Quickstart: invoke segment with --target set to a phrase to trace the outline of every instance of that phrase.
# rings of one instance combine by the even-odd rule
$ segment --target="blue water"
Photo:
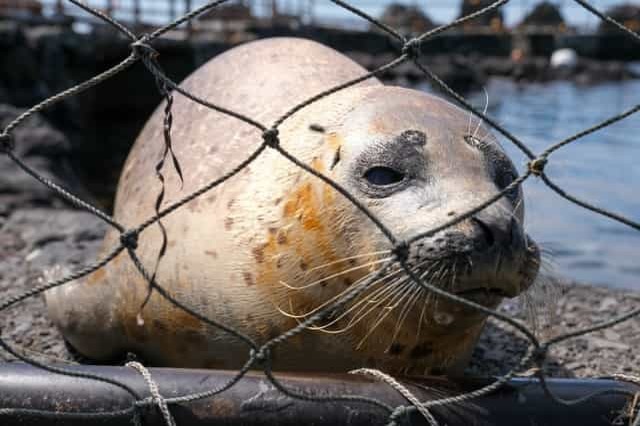
[[[528,232],[545,247],[553,252],[556,273],[570,279],[616,287],[640,289],[640,232],[568,202],[554,193],[540,179],[532,178],[524,184]],[[579,86],[565,82],[521,86],[502,80],[494,80],[487,87],[489,98],[488,114],[496,119],[537,153],[554,143],[638,104],[640,100],[640,81],[604,84],[593,86]],[[640,112],[620,122],[576,141],[553,153],[545,170],[554,182],[572,195],[640,222]],[[522,173],[526,167],[526,158],[511,142],[503,140],[503,144]],[[485,93],[471,94],[474,105],[485,107]]]

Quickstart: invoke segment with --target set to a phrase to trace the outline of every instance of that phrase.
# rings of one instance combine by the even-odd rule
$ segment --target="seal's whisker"
[[[374,304],[379,302],[378,297],[383,296],[380,294],[380,290],[390,289],[396,285],[401,281],[407,278],[403,277],[397,277],[392,281],[374,292],[366,297],[363,297],[361,300],[362,303]]]
[[[395,281],[374,290],[369,298],[363,297],[359,299],[339,316],[333,320],[331,322],[319,327],[314,327],[314,329],[320,329],[325,328],[335,323],[347,315],[359,306],[364,305],[360,309],[352,318],[349,322],[350,325],[362,310],[366,309],[367,306],[371,306],[373,302],[375,307],[384,300],[386,300],[386,295],[384,294],[390,292],[399,284],[399,280],[395,280]],[[374,299],[372,302],[371,298],[384,296],[383,298],[377,301]]]
[[[535,280],[528,290],[521,294],[519,298],[519,302],[524,314],[525,319],[536,333],[543,331],[546,325],[555,323],[558,316],[557,308],[557,304],[562,292],[562,285],[554,276],[553,267],[547,264],[545,260],[541,258],[540,265],[540,271]]]
[[[421,287],[419,287],[422,291],[420,295],[424,296],[424,300],[418,322],[418,329],[416,335],[416,342],[418,342],[420,337],[423,322],[425,318],[425,314],[426,308],[432,300],[433,296],[431,292],[427,291]],[[428,268],[425,272],[420,275],[420,279],[424,279],[426,278],[431,282],[431,272],[435,266],[439,263],[436,262]]]
[[[393,259],[391,256],[387,258],[381,259],[353,267],[331,275],[315,281],[311,283],[303,285],[298,287],[290,285],[283,281],[279,281],[279,284],[289,289],[294,290],[301,290],[309,288],[315,286],[332,279],[349,273],[355,271],[378,264],[386,262]]]
[[[283,315],[290,318],[299,319],[303,319],[316,312],[331,303],[345,294],[351,287],[345,289],[336,295],[319,306],[305,313],[301,314],[297,314],[293,313],[294,310],[291,297],[288,298],[290,312],[283,310],[276,302],[272,302],[275,308]],[[366,277],[366,276],[356,282],[352,285],[358,285],[362,283]],[[372,283],[373,285],[377,283]]]
[[[422,288],[415,286],[411,292],[407,301],[405,305],[398,316],[398,320],[396,321],[396,325],[389,346],[390,348],[393,344],[399,333],[402,325],[411,311],[416,302],[423,291]]]
[[[408,280],[400,287],[396,293],[396,295],[391,302],[391,303],[381,310],[374,325],[370,329],[360,341],[356,347],[356,351],[360,349],[364,343],[373,332],[399,304],[404,298],[407,294],[407,289],[411,288],[411,284]],[[398,301],[398,296],[400,298]]]
[[[426,293],[424,303],[423,301],[421,312],[418,321],[418,327],[416,335],[416,340],[414,341],[418,342],[419,341],[422,327],[422,324],[424,320],[424,316],[426,308],[430,299],[429,294],[427,294]]]
[[[457,267],[458,259],[454,258],[451,272],[452,271],[449,284],[449,291],[453,292],[454,290],[455,292],[455,285],[457,277]]]
[[[315,308],[303,314],[298,314],[290,313],[286,312],[276,305],[275,306],[278,311],[287,317],[301,319],[305,318],[313,314],[322,309],[341,297],[355,286],[362,284],[370,275],[378,271],[372,271],[371,273],[366,275],[359,279],[354,283],[326,301],[321,304]],[[373,287],[399,272],[402,270],[397,270],[392,272],[391,272],[375,281],[369,286]]]
[[[553,248],[549,246],[546,242],[542,242],[537,244],[540,254],[540,259],[539,266],[547,268],[545,271],[550,272],[556,268],[557,268],[557,264],[555,260],[555,252]]]
[[[444,262],[443,262],[441,267],[440,268],[433,277],[436,278],[436,282],[445,282],[446,280],[447,275],[449,271],[448,265]],[[434,309],[436,309],[437,310],[439,302],[441,299],[438,297],[434,297]]]
[[[396,283],[393,287],[389,288],[390,292],[388,295],[378,301],[375,305],[370,307],[365,313],[359,316],[357,315],[368,305],[366,305],[359,311],[354,316],[349,322],[346,326],[341,329],[335,330],[328,330],[325,328],[331,325],[337,321],[337,319],[326,325],[321,327],[313,328],[315,330],[323,332],[329,334],[339,334],[344,332],[350,329],[357,324],[363,319],[378,306],[393,296],[397,292],[398,286],[402,283]]]
[[[502,205],[498,203],[495,203],[494,205],[508,215],[518,223],[518,225],[524,228],[524,225],[521,219],[517,216],[515,212],[516,212],[523,201],[521,198],[516,204],[513,209],[512,211],[511,211]]]
[[[312,268],[307,271],[310,272],[321,269],[341,263],[365,257],[376,256],[386,254],[390,254],[392,250],[384,250],[356,255],[340,259],[318,266]]]
[[[312,310],[302,314],[297,314],[293,313],[294,309],[292,300],[291,296],[288,297],[289,307],[289,313],[280,307],[277,303],[272,301],[273,306],[278,312],[287,317],[297,319],[303,319],[314,313],[323,307],[323,305],[327,304],[342,296],[349,289],[347,288],[340,293],[335,296],[324,304],[313,309]],[[361,284],[361,280],[360,280],[353,284],[356,285]]]
[[[447,270],[447,266],[445,262],[441,262],[440,264],[440,268],[435,272],[434,276],[437,280],[441,282],[444,281],[444,277],[446,276]]]
[[[471,127],[473,119],[473,113],[470,111],[468,112],[469,116],[467,128],[467,132],[466,133],[467,135],[471,135]]]
[[[483,85],[483,89],[485,96],[485,100],[486,100],[484,109],[483,110],[483,115],[486,115],[488,109],[489,101],[489,96],[488,92],[484,86]],[[478,123],[474,132],[472,136],[474,138],[476,138],[476,134],[480,128],[483,122],[483,119],[479,119]]]

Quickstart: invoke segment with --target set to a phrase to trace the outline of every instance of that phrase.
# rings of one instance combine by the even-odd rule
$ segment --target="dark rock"
[[[25,163],[44,177],[61,185],[85,199],[90,199],[89,195],[77,178],[69,163],[71,148],[69,142],[63,134],[51,126],[42,116],[35,114],[23,122],[10,133],[14,137],[15,147],[14,154]],[[59,207],[64,204],[52,191],[33,177],[29,175],[10,159],[6,156],[0,156],[0,168],[3,172],[0,176],[0,216],[7,216],[14,208],[32,206],[46,206]],[[4,128],[15,118],[25,111],[0,103],[0,128]]]
[[[62,133],[55,129],[39,114],[35,114],[18,126],[12,133],[15,139],[15,154],[23,158],[30,157],[48,157],[54,160],[60,160],[68,156],[70,152],[70,145],[66,138]],[[0,104],[0,127],[4,128],[14,119],[26,111],[4,104]]]
[[[28,41],[24,33],[17,24],[8,22],[0,22],[0,49],[3,58],[2,63],[10,66],[4,65],[0,67],[0,103],[22,106],[32,105],[43,99],[47,92],[41,73],[42,71],[35,51]]]

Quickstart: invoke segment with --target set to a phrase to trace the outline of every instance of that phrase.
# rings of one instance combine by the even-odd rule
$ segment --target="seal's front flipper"
[[[120,328],[113,312],[114,292],[107,283],[106,274],[102,268],[77,281],[72,281],[46,291],[44,295],[50,319],[61,331],[70,354],[80,363],[107,363],[120,357],[123,352],[121,339],[122,333],[113,332]],[[58,267],[44,272],[44,281],[53,282],[63,277],[71,275],[69,269]]]

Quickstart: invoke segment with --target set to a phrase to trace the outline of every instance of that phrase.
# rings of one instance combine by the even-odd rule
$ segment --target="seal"
[[[262,343],[283,333],[361,284],[368,286],[349,303],[312,327],[276,345],[272,351],[274,369],[295,371],[338,371],[367,366],[390,372],[455,374],[467,362],[487,316],[476,310],[438,296],[415,284],[396,262],[382,273],[379,269],[392,258],[390,241],[364,213],[329,184],[299,167],[273,149],[266,149],[256,160],[233,177],[162,219],[169,243],[157,267],[157,282],[173,297],[203,315],[216,320]],[[493,136],[479,123],[470,126],[468,113],[443,100],[419,91],[384,85],[374,78],[320,99],[296,112],[279,127],[280,146],[305,164],[341,185],[393,232],[399,240],[408,239],[441,224],[497,194],[516,178],[517,172]],[[94,360],[109,360],[131,351],[153,365],[239,369],[249,357],[248,345],[228,332],[207,324],[169,302],[154,290],[147,301],[149,287],[125,251],[105,267],[80,280],[46,293],[50,316],[76,351]],[[516,188],[476,215],[410,246],[406,262],[414,273],[431,284],[488,307],[495,308],[504,297],[514,297],[532,285],[539,269],[539,249],[523,230],[524,209],[521,189]],[[301,101],[366,73],[359,65],[328,47],[303,39],[277,38],[243,44],[209,61],[183,82],[183,89],[263,123],[271,123]],[[164,207],[230,172],[261,145],[263,138],[260,129],[176,95],[174,106],[173,149],[182,166],[184,180],[167,170]],[[144,127],[129,155],[118,186],[114,217],[131,229],[151,217],[161,185],[153,170],[162,153],[163,117],[160,107]],[[164,239],[157,223],[140,234],[136,252],[148,270],[153,270]],[[120,233],[112,231],[104,237],[104,254],[118,245]],[[374,283],[366,280],[380,273]]]

